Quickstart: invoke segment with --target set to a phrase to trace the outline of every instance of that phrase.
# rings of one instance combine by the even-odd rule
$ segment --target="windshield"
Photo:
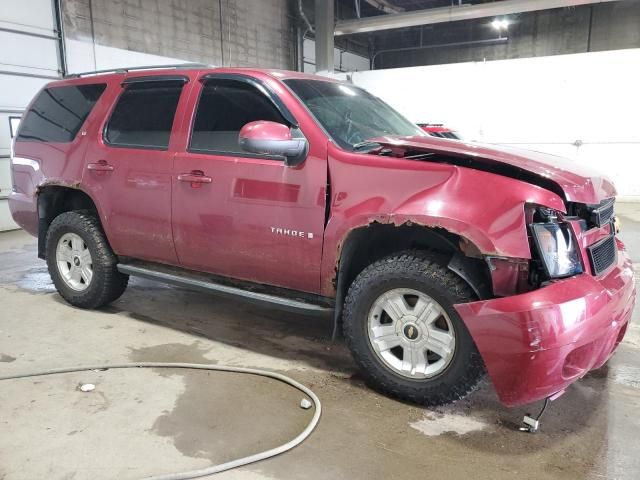
[[[338,145],[347,150],[356,151],[376,146],[368,140],[382,136],[425,136],[420,128],[406,119],[383,102],[364,90],[353,86],[339,83],[300,79],[290,79],[284,81],[307,107],[325,130]]]

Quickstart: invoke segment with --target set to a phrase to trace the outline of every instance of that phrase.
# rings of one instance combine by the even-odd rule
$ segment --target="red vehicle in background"
[[[461,136],[456,132],[448,128],[443,126],[443,124],[420,123],[416,124],[424,131],[430,135],[435,137],[452,139],[457,140],[462,140]]]
[[[340,321],[351,352],[372,386],[406,400],[433,405],[454,401],[471,392],[487,371],[503,404],[513,406],[553,396],[608,360],[625,334],[635,300],[632,264],[613,227],[615,190],[609,179],[573,163],[541,154],[431,137],[374,96],[350,84],[294,72],[229,68],[165,68],[82,75],[50,83],[34,99],[21,122],[12,155],[13,188],[8,200],[15,221],[38,239],[38,255],[46,260],[53,282],[62,297],[79,308],[99,308],[123,295],[131,274],[309,314],[332,312],[337,325]]]

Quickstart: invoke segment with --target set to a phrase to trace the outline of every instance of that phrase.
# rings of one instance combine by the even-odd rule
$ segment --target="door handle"
[[[212,183],[212,178],[208,176],[205,176],[203,171],[199,170],[194,170],[189,173],[184,173],[178,175],[177,179],[182,182],[186,182],[190,183],[192,188],[200,188],[204,184],[208,184]]]
[[[92,171],[103,172],[110,172],[114,170],[114,166],[109,164],[104,160],[102,160],[96,163],[90,163],[87,165],[87,169]]]

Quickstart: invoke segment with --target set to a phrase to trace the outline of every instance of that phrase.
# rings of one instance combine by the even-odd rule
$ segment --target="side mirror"
[[[297,166],[305,160],[308,148],[308,143],[306,139],[299,130],[295,129],[292,134],[292,130],[284,124],[268,121],[254,121],[243,126],[239,133],[239,144],[243,150],[252,153],[285,157],[285,164],[288,166]]]

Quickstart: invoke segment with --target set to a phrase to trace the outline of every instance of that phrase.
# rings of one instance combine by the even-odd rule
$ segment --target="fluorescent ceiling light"
[[[507,29],[509,25],[509,21],[506,19],[494,19],[492,23],[490,24],[494,27],[493,28],[500,31],[501,30],[505,30]]]

